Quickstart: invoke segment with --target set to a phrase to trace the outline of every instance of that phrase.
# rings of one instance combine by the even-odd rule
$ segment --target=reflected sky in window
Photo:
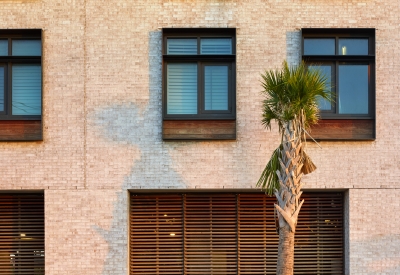
[[[339,65],[339,114],[368,114],[368,105],[369,67],[368,65]]]

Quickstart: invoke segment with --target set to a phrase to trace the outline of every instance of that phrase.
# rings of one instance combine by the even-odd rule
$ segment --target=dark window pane
[[[325,76],[327,81],[326,82],[326,89],[329,91],[331,91],[332,84],[331,80],[332,76],[332,66],[330,65],[322,65],[320,66],[309,66],[310,69],[318,70],[322,73],[321,74]],[[325,99],[320,97],[318,101],[318,106],[320,110],[332,110],[332,106],[331,102]]]
[[[208,39],[201,39],[201,54],[232,54],[232,39],[230,38],[212,38]]]
[[[13,40],[12,43],[12,55],[15,56],[41,56],[41,40]]]
[[[204,71],[205,69],[205,110],[228,110],[228,66],[205,66]]]
[[[339,114],[368,114],[368,101],[369,79],[369,65],[339,65]]]
[[[368,55],[368,39],[356,39],[351,38],[347,39],[339,39],[339,55]]]
[[[197,64],[193,63],[185,64],[167,64],[167,114],[197,114]]]
[[[178,39],[174,38],[172,39],[167,39],[167,54],[175,55],[173,54],[182,55],[196,55],[197,53],[197,39],[189,38],[191,39]]]
[[[8,54],[8,40],[0,40],[0,56],[7,56]]]
[[[12,68],[12,115],[41,115],[41,65],[14,65]]]
[[[335,39],[333,38],[305,38],[304,41],[304,55],[335,55]]]
[[[0,67],[0,111],[4,111],[4,87],[5,89],[4,84],[5,84],[4,81],[4,67]]]

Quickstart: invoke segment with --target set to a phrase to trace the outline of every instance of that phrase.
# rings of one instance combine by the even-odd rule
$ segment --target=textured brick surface
[[[260,72],[279,67],[286,57],[291,64],[298,62],[300,54],[300,29],[309,27],[376,28],[376,142],[321,142],[322,150],[314,144],[309,144],[308,150],[319,169],[306,178],[306,188],[336,188],[349,189],[348,265],[351,274],[400,274],[399,219],[388,214],[399,212],[400,150],[399,134],[400,86],[400,37],[399,24],[400,5],[398,0],[342,1],[223,0],[148,0],[144,1],[46,0],[2,0],[0,6],[0,29],[43,28],[43,106],[44,142],[0,142],[0,190],[44,189],[46,198],[46,274],[127,274],[127,190],[142,189],[192,189],[253,188],[267,160],[280,140],[275,126],[271,131],[264,130],[260,122],[261,116]],[[237,141],[163,142],[161,136],[161,27],[237,27]]]

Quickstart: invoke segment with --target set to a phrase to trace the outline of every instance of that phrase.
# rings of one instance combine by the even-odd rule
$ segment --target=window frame
[[[302,60],[308,64],[317,65],[331,65],[333,69],[332,76],[334,77],[332,80],[332,95],[334,99],[331,110],[320,110],[321,119],[360,119],[364,120],[369,119],[375,119],[375,64],[375,29],[366,28],[354,29],[337,29],[315,28],[302,29],[302,39],[301,48]],[[340,92],[337,88],[339,85],[339,66],[344,64],[353,65],[368,65],[369,70],[368,101],[368,114],[339,114],[339,103],[338,96]],[[304,41],[308,38],[331,38],[335,39],[335,55],[304,55]],[[339,39],[343,38],[368,38],[368,55],[339,55]]]
[[[236,33],[236,29],[232,28],[209,28],[205,29],[189,28],[163,28],[163,44],[162,48],[163,64],[162,82],[163,82],[162,94],[163,120],[236,120]],[[167,97],[167,65],[175,63],[197,63],[197,114],[168,114]],[[204,67],[210,65],[220,65],[218,64],[228,65],[228,110],[205,110],[205,104],[204,99],[205,95],[204,88]],[[202,38],[228,38],[232,39],[232,54],[200,54],[200,43]],[[167,54],[167,39],[171,38],[190,38],[197,39],[197,54]]]
[[[0,121],[20,120],[24,121],[29,120],[41,120],[43,112],[43,68],[42,64],[43,48],[43,42],[41,48],[41,56],[12,56],[12,40],[39,40],[42,42],[42,32],[40,29],[24,30],[14,30],[0,30],[0,40],[8,39],[8,56],[0,56],[0,65],[4,65],[5,69],[4,88],[4,110],[0,112]],[[40,115],[12,115],[12,66],[15,64],[35,64],[41,66],[41,102],[40,101],[41,107]]]

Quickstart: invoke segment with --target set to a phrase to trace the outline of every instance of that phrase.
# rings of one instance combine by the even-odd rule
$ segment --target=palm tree
[[[318,101],[322,99],[330,100],[326,79],[318,69],[308,69],[304,62],[297,66],[291,67],[285,61],[281,70],[266,71],[262,76],[262,84],[266,98],[263,103],[263,118],[262,123],[271,130],[271,121],[277,122],[281,136],[281,143],[273,153],[257,184],[269,195],[275,194],[277,201],[275,208],[279,223],[279,246],[278,250],[277,275],[292,275],[294,268],[294,236],[299,212],[304,200],[300,200],[302,186],[301,177],[313,171],[317,169],[305,151],[307,131],[311,125],[316,124],[319,118]]]

